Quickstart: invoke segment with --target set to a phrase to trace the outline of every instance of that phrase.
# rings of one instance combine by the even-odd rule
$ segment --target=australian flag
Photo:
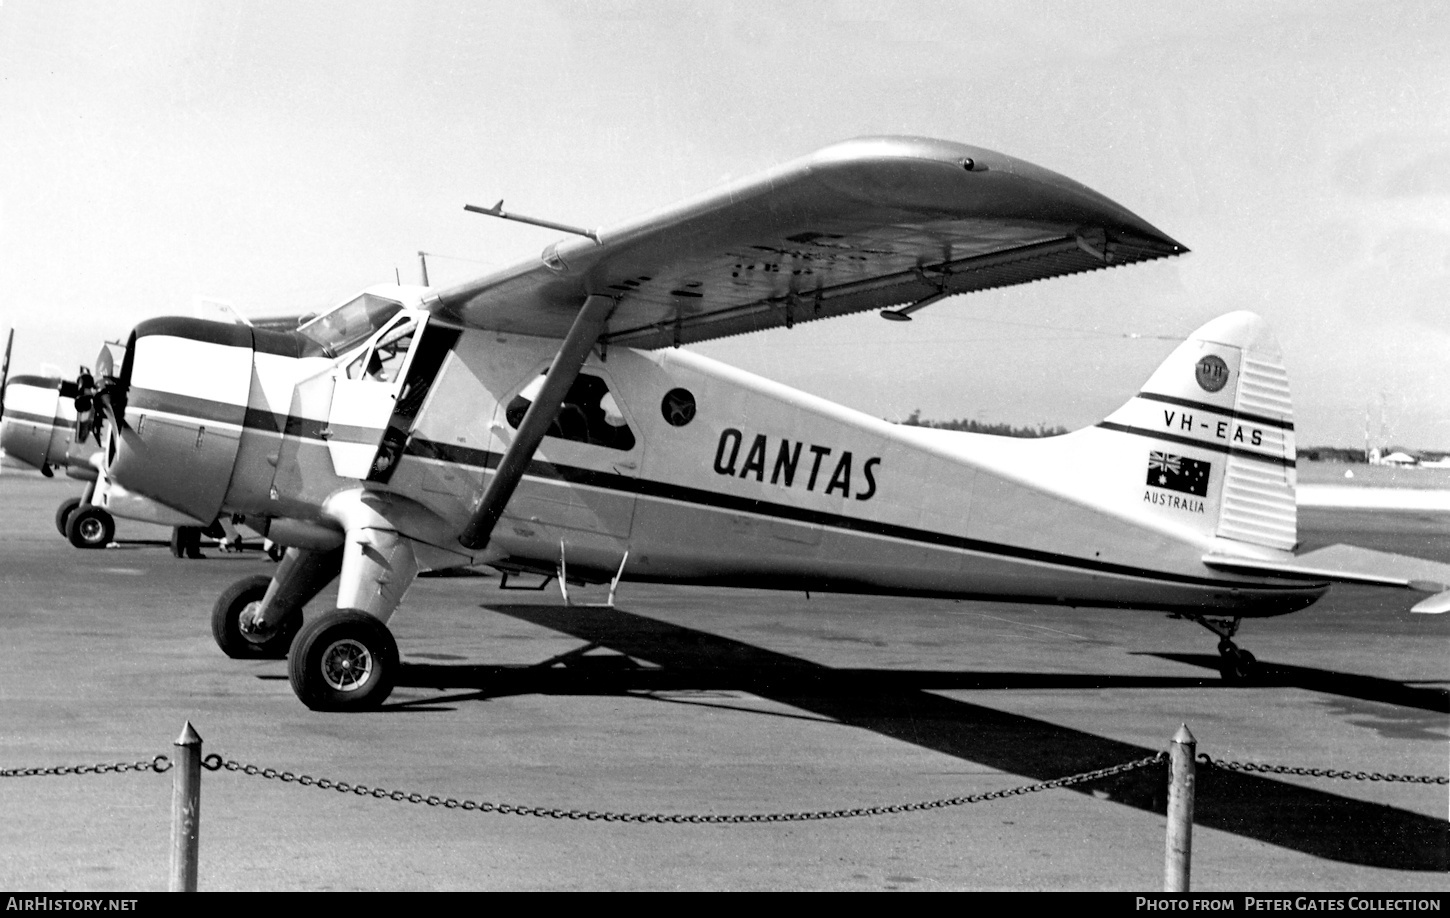
[[[1206,498],[1212,463],[1152,450],[1149,455],[1146,484]]]

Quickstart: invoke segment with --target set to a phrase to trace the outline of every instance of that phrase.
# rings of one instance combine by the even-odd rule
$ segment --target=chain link
[[[1204,753],[1199,753],[1196,758],[1199,764],[1230,771],[1253,772],[1379,782],[1393,782],[1427,784],[1450,784],[1450,776],[1424,776],[1301,767],[1217,760]]]
[[[979,794],[902,804],[815,811],[745,814],[683,814],[598,812],[446,798],[317,778],[226,760],[215,754],[203,758],[202,766],[213,771],[223,770],[361,796],[475,812],[593,821],[660,824],[721,824],[766,823],[839,819],[923,811],[999,799],[1069,786],[1126,773],[1165,761],[1168,753],[1160,752],[1155,755],[1119,765],[1030,785]]]
[[[225,760],[215,753],[204,757],[200,764],[209,771],[221,770],[364,797],[475,812],[559,819],[654,824],[726,824],[787,822],[841,819],[925,811],[994,800],[1076,785],[1122,774],[1164,762],[1168,753],[1162,753],[1114,766],[1029,785],[978,794],[907,803],[832,810],[743,814],[677,814],[586,811],[452,798],[368,786]],[[1195,756],[1198,765],[1232,771],[1380,782],[1450,785],[1450,777],[1411,775],[1301,767],[1213,759],[1204,752]],[[164,754],[148,760],[87,765],[0,769],[0,777],[60,776],[150,771],[156,773],[168,772],[175,764]]]
[[[172,763],[166,755],[157,755],[149,761],[106,763],[90,765],[0,769],[0,777],[21,777],[124,773],[132,771],[152,771],[156,773],[163,773],[171,769]]]

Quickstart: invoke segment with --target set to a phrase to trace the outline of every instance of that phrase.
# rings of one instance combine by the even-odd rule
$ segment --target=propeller
[[[8,372],[15,329],[11,328],[8,333],[7,342],[4,353],[3,363],[0,363],[0,413],[3,413],[4,399],[6,386],[8,382]]]
[[[88,367],[82,366],[75,381],[75,391],[74,406],[77,414],[75,428],[78,441],[83,442],[94,433],[99,446],[99,428],[94,422],[97,391],[94,379]]]
[[[98,446],[102,446],[100,420],[108,421],[118,430],[124,426],[125,396],[125,382],[116,376],[115,355],[109,345],[103,345],[96,359],[94,376],[87,367],[82,367],[76,383],[78,393],[75,402],[77,413],[77,430],[82,440],[92,433]]]

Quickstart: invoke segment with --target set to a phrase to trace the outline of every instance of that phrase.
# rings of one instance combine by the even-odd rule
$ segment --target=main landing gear
[[[82,498],[72,498],[65,501],[58,507],[55,518],[57,529],[75,548],[96,549],[103,548],[111,542],[115,533],[115,522],[111,514],[103,508],[88,503]]]
[[[1232,639],[1240,624],[1242,618],[1218,619],[1184,613],[1184,617],[1196,622],[1219,636],[1220,674],[1225,683],[1234,684],[1242,684],[1256,681],[1262,674],[1262,670],[1253,654],[1237,646]]]
[[[298,698],[314,711],[361,711],[379,707],[395,687],[401,663],[399,651],[386,623],[416,575],[418,566],[410,542],[394,532],[371,529],[361,533],[350,532],[342,547],[328,551],[288,548],[272,578],[257,574],[234,583],[216,600],[212,620],[214,638],[225,653],[233,658],[287,658],[289,681]],[[337,609],[303,618],[302,608],[335,578],[339,578]]]

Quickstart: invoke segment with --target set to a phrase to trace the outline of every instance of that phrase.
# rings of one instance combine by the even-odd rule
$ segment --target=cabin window
[[[560,411],[545,436],[627,451],[634,448],[636,440],[617,401],[602,377],[581,372],[562,403]],[[542,374],[527,386],[509,404],[504,414],[511,428],[517,429],[545,381]]]

